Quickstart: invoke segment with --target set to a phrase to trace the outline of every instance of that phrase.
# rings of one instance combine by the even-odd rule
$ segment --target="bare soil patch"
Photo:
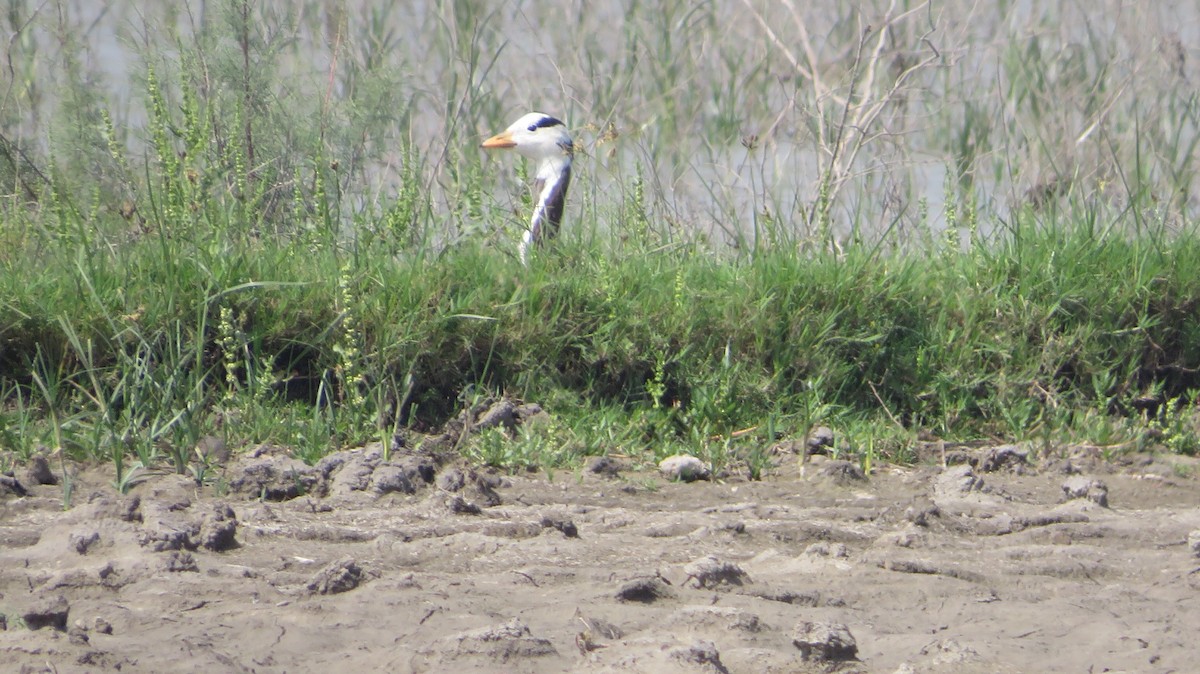
[[[757,483],[733,477],[683,484],[605,461],[603,470],[507,476],[426,455],[398,453],[390,462],[370,447],[336,454],[311,469],[268,447],[239,458],[224,469],[226,482],[237,487],[221,497],[181,476],[155,476],[123,496],[112,490],[110,466],[82,472],[71,509],[62,510],[63,487],[15,475],[21,489],[0,492],[0,608],[8,624],[0,634],[0,668],[5,671],[240,672],[390,671],[395,672],[973,672],[1192,671],[1195,666],[1194,636],[1200,629],[1200,562],[1188,540],[1200,527],[1200,486],[1195,459],[1138,456],[1116,465],[1080,456],[1031,465],[996,448],[964,449],[919,467],[887,466],[860,480],[819,456],[801,471],[795,456],[782,456],[773,477]]]

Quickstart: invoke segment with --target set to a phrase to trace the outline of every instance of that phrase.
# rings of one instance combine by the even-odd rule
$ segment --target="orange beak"
[[[482,147],[486,149],[492,149],[511,148],[516,146],[516,142],[513,140],[511,131],[504,131],[482,142]]]

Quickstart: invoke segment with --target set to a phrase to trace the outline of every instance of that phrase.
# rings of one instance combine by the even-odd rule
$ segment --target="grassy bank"
[[[1200,239],[1192,232],[1098,232],[1068,221],[1046,227],[1031,220],[995,241],[960,248],[892,249],[857,246],[825,254],[776,249],[737,259],[689,245],[667,247],[629,240],[567,240],[524,270],[507,249],[467,245],[436,255],[393,256],[387,242],[235,240],[212,230],[199,237],[144,235],[113,245],[33,246],[5,262],[3,441],[18,457],[40,445],[61,446],[78,457],[99,458],[130,451],[147,464],[190,450],[200,436],[219,435],[233,445],[276,441],[313,460],[334,447],[390,436],[393,427],[432,428],[479,398],[505,393],[544,404],[558,423],[518,442],[513,461],[568,463],[578,455],[611,452],[651,458],[687,448],[724,456],[826,423],[846,435],[851,453],[879,451],[878,458],[904,461],[914,434],[923,429],[951,439],[985,437],[1082,441],[1128,448],[1139,439],[1147,406],[1167,420],[1189,410],[1200,352]],[[1196,452],[1195,432],[1182,425],[1174,432],[1181,451]],[[732,443],[730,434],[752,426],[758,429]]]
[[[186,13],[164,18],[163,42],[140,43],[128,110],[116,106],[77,58],[56,73],[65,95],[52,107],[37,96],[39,13],[10,13],[16,80],[4,99],[0,210],[0,468],[26,459],[40,447],[61,448],[65,457],[113,462],[123,484],[141,468],[172,466],[205,477],[196,442],[217,436],[234,449],[271,441],[312,462],[332,449],[434,428],[481,399],[505,395],[541,403],[554,420],[510,438],[487,433],[464,448],[477,460],[504,465],[570,466],[586,455],[613,453],[650,461],[681,450],[756,476],[767,467],[769,445],[823,423],[837,431],[839,453],[861,462],[908,461],[917,436],[1030,440],[1048,452],[1077,441],[1118,452],[1152,445],[1194,454],[1200,446],[1193,390],[1200,387],[1200,235],[1191,218],[1196,101],[1165,74],[1150,99],[1129,88],[1118,42],[1043,50],[1056,16],[1030,17],[989,62],[941,15],[876,8],[891,32],[853,28],[872,16],[851,11],[828,25],[828,53],[792,54],[769,16],[751,11],[723,37],[716,9],[678,15],[717,56],[724,78],[704,78],[658,14],[626,18],[630,52],[619,58],[589,40],[585,50],[617,69],[609,80],[573,61],[563,74],[595,96],[594,112],[575,116],[580,152],[565,237],[523,269],[514,248],[528,208],[523,167],[506,180],[510,160],[485,163],[477,139],[506,125],[513,111],[479,89],[508,58],[484,26],[507,18],[485,7],[432,14],[431,67],[463,71],[424,92],[387,15],[281,14],[231,1],[207,24]],[[1083,117],[1064,116],[1047,101],[1079,95]],[[937,149],[940,178],[930,190],[929,162],[911,157]],[[50,32],[61,54],[83,54],[67,33]],[[285,55],[329,58],[308,74]],[[792,74],[782,100],[776,69]],[[946,99],[960,85],[978,94]],[[430,133],[429,99],[440,109]]]

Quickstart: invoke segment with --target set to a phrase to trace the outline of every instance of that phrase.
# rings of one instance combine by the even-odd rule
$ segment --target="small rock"
[[[56,595],[36,600],[34,604],[20,616],[28,629],[33,630],[49,627],[59,631],[66,631],[70,606],[66,598],[61,595]]]
[[[446,502],[446,506],[453,514],[459,514],[478,515],[482,513],[482,509],[475,503],[466,501],[461,494],[455,494]]]
[[[373,492],[380,495],[396,492],[404,494],[412,494],[416,492],[417,488],[413,481],[409,470],[404,467],[388,463],[377,466],[371,475],[370,487]]]
[[[559,531],[567,538],[579,538],[577,526],[569,519],[555,515],[544,515],[541,520],[541,525],[546,528],[553,528]]]
[[[1194,530],[1189,533],[1187,539],[1187,545],[1193,556],[1200,557],[1200,529]]]
[[[144,521],[144,517],[141,511],[141,497],[137,495],[132,495],[123,498],[117,499],[102,496],[96,497],[89,501],[86,507],[86,515],[84,519],[96,520],[111,519],[117,519],[124,522],[133,522],[140,523]]]
[[[200,524],[198,520],[185,517],[180,513],[155,507],[148,509],[143,527],[138,534],[138,541],[140,545],[148,547],[154,552],[162,552],[174,550],[195,550],[197,546],[196,539],[199,533]]]
[[[0,474],[0,495],[8,494],[23,497],[27,495],[27,491],[16,478],[10,475],[6,475]]]
[[[533,636],[527,625],[518,619],[514,618],[506,623],[453,635],[443,640],[454,644],[453,650],[458,657],[473,655],[481,655],[500,663],[521,662],[530,657],[538,657],[556,655],[557,651],[549,640]]]
[[[96,617],[93,621],[93,629],[96,633],[110,635],[113,633],[113,627],[108,621],[100,617]]]
[[[503,427],[506,431],[515,428],[515,405],[510,401],[505,399],[497,402],[479,416],[475,423],[475,430],[480,431],[495,427]]]
[[[711,472],[707,466],[696,457],[681,454],[668,457],[660,462],[659,467],[660,471],[668,480],[690,482],[697,480],[708,480],[711,476]]]
[[[231,454],[226,442],[221,438],[212,435],[208,435],[198,439],[195,450],[202,457],[205,462],[219,464],[223,465],[229,461]]]
[[[1099,480],[1079,475],[1068,478],[1062,485],[1062,489],[1067,500],[1085,498],[1102,507],[1108,507],[1108,491],[1105,483]]]
[[[323,457],[313,466],[324,480],[328,480],[336,473],[344,468],[349,461],[362,461],[364,453],[361,449],[350,450],[334,452]],[[372,458],[371,467],[380,460],[382,456],[381,452],[370,452]],[[361,485],[356,488],[360,490],[365,488]]]
[[[984,490],[984,480],[976,476],[970,465],[961,464],[952,466],[944,470],[936,479],[934,486],[935,493],[944,496],[962,496],[972,492]]]
[[[633,579],[623,584],[614,595],[617,600],[625,602],[636,602],[648,604],[661,599],[671,598],[674,594],[669,587],[661,578],[652,576]]]
[[[1028,458],[1028,450],[1015,445],[1002,445],[987,449],[980,458],[978,462],[978,469],[982,472],[994,472],[1003,468],[1007,468],[1020,473]]]
[[[829,479],[839,484],[845,484],[867,480],[861,468],[858,464],[844,460],[830,460],[822,464],[819,469],[817,474],[822,477]]]
[[[407,442],[403,434],[396,432],[391,438],[389,446],[392,453],[397,453],[405,450],[407,446]]]
[[[462,490],[465,485],[465,477],[462,471],[457,468],[451,467],[441,473],[437,478],[436,483],[438,488],[448,492],[456,492]]]
[[[759,633],[769,628],[756,614],[731,607],[709,606],[686,606],[673,614],[669,619],[669,623],[681,625],[690,629],[702,630],[709,627],[718,626],[724,630],[748,633]]]
[[[585,470],[590,473],[610,477],[617,477],[624,467],[620,462],[606,456],[596,456],[589,459],[586,464]]]
[[[849,558],[849,553],[848,549],[843,543],[832,543],[821,541],[809,545],[806,549],[803,554],[809,556],[836,558]]]
[[[356,449],[332,453],[318,461],[315,467],[316,471],[324,477],[324,488],[328,495],[342,496],[357,492],[364,492],[370,487],[372,474],[382,460],[382,452],[377,449],[368,450]]]
[[[941,512],[936,504],[929,502],[923,502],[907,507],[903,514],[904,519],[918,526],[923,527],[929,526],[930,519],[940,517]]]
[[[69,643],[80,646],[89,644],[90,639],[86,627],[81,624],[78,621],[68,629],[68,635]]]
[[[748,575],[738,565],[720,560],[714,556],[710,555],[694,561],[685,566],[683,570],[688,576],[684,583],[694,581],[693,586],[700,589],[718,586],[724,584],[740,586],[750,581]]]
[[[834,432],[829,428],[825,426],[818,426],[810,430],[806,438],[806,453],[810,454],[823,453],[834,446]]]
[[[925,544],[925,539],[923,534],[916,530],[904,530],[890,532],[880,535],[875,541],[875,546],[892,546],[904,548],[911,548],[920,547]]]
[[[306,586],[307,591],[316,594],[335,594],[345,592],[356,588],[363,581],[363,572],[360,566],[351,558],[345,558],[332,563],[320,570]]]
[[[282,455],[284,450],[275,451],[270,446],[262,446],[246,455],[232,467],[229,485],[231,492],[248,498],[272,501],[286,501],[311,492],[319,479],[317,469],[309,466],[301,460]]]
[[[673,649],[670,653],[670,658],[690,665],[699,665],[707,670],[727,674],[728,670],[721,661],[718,650],[713,642],[705,640],[696,640],[690,645]]]
[[[32,457],[29,467],[26,472],[26,479],[30,484],[41,485],[54,485],[58,484],[58,479],[51,470],[48,458],[41,454],[37,454]]]
[[[95,530],[84,533],[72,532],[68,538],[69,543],[74,550],[79,554],[86,554],[89,548],[100,539],[99,533]]]
[[[519,423],[524,424],[546,421],[550,420],[550,416],[538,403],[525,403],[516,406],[514,412],[516,419]]]
[[[768,589],[759,591],[753,591],[748,594],[770,601],[773,601],[795,605],[813,607],[819,606],[821,602],[821,596],[820,592],[815,590],[804,592],[800,592],[788,590],[775,590]]]
[[[165,569],[169,572],[198,572],[198,566],[193,556],[190,552],[179,550],[170,550],[165,557]]]
[[[479,473],[472,471],[468,477],[467,486],[468,494],[482,503],[484,507],[494,507],[500,505],[503,501],[496,489],[503,483],[497,476]]]
[[[574,628],[582,623],[587,630],[591,632],[593,637],[599,637],[612,640],[620,639],[625,636],[625,632],[617,625],[600,618],[589,615],[585,616],[578,609],[570,622],[570,627]]]
[[[857,643],[846,625],[838,623],[824,623],[804,621],[797,625],[793,634],[793,643],[801,652],[803,660],[821,662],[855,660],[857,655]]]
[[[236,534],[238,524],[236,514],[230,506],[222,503],[213,504],[212,510],[204,514],[201,518],[198,537],[199,546],[215,552],[225,551],[237,547]]]

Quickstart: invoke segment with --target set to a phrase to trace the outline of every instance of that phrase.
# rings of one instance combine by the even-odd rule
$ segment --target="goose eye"
[[[529,125],[528,130],[528,131],[532,132],[536,132],[536,131],[538,127],[536,123],[534,124]]]

